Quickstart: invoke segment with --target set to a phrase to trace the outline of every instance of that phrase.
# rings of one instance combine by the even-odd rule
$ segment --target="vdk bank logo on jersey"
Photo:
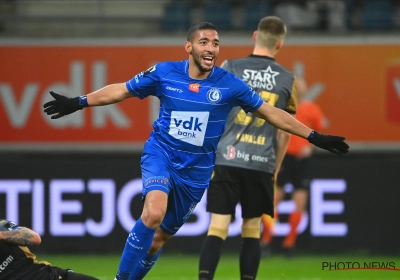
[[[268,66],[266,70],[257,70],[245,69],[243,72],[243,76],[242,78],[250,87],[255,88],[261,89],[272,90],[276,84],[275,77],[280,74],[279,72],[275,71],[272,70],[270,66]]]
[[[198,146],[202,146],[203,144],[209,116],[209,112],[192,112],[172,111],[171,116],[170,127],[169,134],[173,137],[180,140],[190,144]]]

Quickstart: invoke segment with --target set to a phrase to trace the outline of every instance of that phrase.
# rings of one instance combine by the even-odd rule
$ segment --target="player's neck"
[[[200,71],[200,69],[193,63],[189,63],[188,72],[189,77],[193,79],[199,79],[197,80],[205,79],[209,76],[210,72],[211,71],[206,72]]]
[[[270,50],[265,48],[261,48],[257,46],[255,46],[253,51],[253,55],[266,56],[273,58],[275,57],[275,52],[274,52]]]

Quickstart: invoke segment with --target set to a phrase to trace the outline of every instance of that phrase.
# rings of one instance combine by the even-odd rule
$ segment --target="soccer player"
[[[344,141],[344,137],[323,135],[307,127],[285,112],[268,104],[239,78],[215,65],[219,52],[219,36],[216,28],[212,23],[203,22],[191,25],[184,47],[189,56],[188,60],[173,62],[161,62],[143,72],[139,73],[127,82],[108,85],[87,95],[69,98],[50,91],[55,99],[44,104],[46,113],[56,119],[86,107],[106,105],[119,102],[131,97],[145,98],[152,95],[160,99],[159,117],[153,124],[154,129],[145,144],[141,160],[143,187],[142,196],[144,203],[142,214],[129,233],[121,258],[118,272],[115,279],[142,279],[155,263],[159,256],[163,246],[179,229],[187,220],[208,187],[215,161],[215,154],[218,142],[224,130],[227,116],[233,107],[240,106],[247,112],[251,112],[283,130],[307,139],[317,146],[337,154],[347,153],[349,147]]]
[[[39,234],[28,228],[20,226],[8,220],[0,219],[0,279],[15,280],[96,280],[97,278],[73,272],[71,269],[64,269],[53,266],[49,263],[44,261],[37,261],[35,255],[31,253],[27,246],[38,246],[41,242],[41,238]]]
[[[293,135],[290,140],[289,145],[280,170],[277,177],[277,185],[275,197],[275,203],[277,204],[282,201],[285,195],[283,186],[288,183],[292,183],[294,191],[291,195],[292,200],[295,205],[295,210],[289,216],[288,220],[290,227],[290,231],[283,241],[282,245],[284,249],[286,257],[290,258],[294,256],[295,245],[297,237],[297,228],[300,223],[302,215],[306,209],[308,198],[308,193],[310,181],[309,166],[310,158],[313,154],[314,146],[310,144],[302,138]],[[308,91],[307,84],[304,78],[297,79],[298,89],[298,99],[299,103],[296,118],[303,123],[316,130],[321,130],[325,128],[323,113],[321,109],[315,102],[306,100],[305,96]],[[270,244],[272,240],[272,235],[273,227],[266,224],[262,236],[262,247],[266,252],[266,256],[270,250]],[[274,217],[278,217],[277,212]]]
[[[215,170],[207,194],[207,211],[211,213],[211,220],[206,238],[201,249],[199,265],[199,280],[213,279],[221,253],[222,245],[228,234],[228,229],[235,212],[236,205],[240,202],[242,211],[242,239],[240,257],[240,267],[241,279],[255,279],[260,261],[260,230],[261,218],[264,213],[272,216],[274,207],[274,174],[279,168],[289,143],[290,134],[275,127],[264,120],[244,111],[239,107],[235,107],[229,114],[225,131],[218,145]],[[221,67],[240,77],[260,95],[266,103],[286,111],[290,114],[295,114],[297,105],[297,92],[294,74],[276,62],[274,58],[283,45],[286,32],[286,26],[280,18],[273,16],[261,18],[257,29],[253,34],[253,40],[255,44],[253,52],[249,57],[225,61]]]

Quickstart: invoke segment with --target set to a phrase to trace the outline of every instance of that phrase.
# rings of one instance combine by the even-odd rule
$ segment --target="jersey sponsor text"
[[[268,157],[266,157],[258,155],[250,155],[250,154],[245,152],[245,151],[236,150],[236,149],[234,146],[230,145],[226,147],[227,153],[223,155],[225,159],[230,160],[237,158],[237,159],[241,159],[246,162],[250,161],[250,160],[254,162],[268,162]]]
[[[183,90],[176,88],[168,86],[167,85],[166,89],[172,91],[180,93],[184,92],[183,91]]]
[[[180,140],[190,144],[198,146],[202,146],[203,144],[209,116],[209,112],[190,112],[172,111],[171,116],[170,129],[169,134],[173,137]]]
[[[10,263],[14,260],[13,256],[9,255],[1,264],[0,262],[0,273],[2,273]]]
[[[258,70],[244,69],[242,78],[247,84],[253,88],[255,88],[271,90],[276,86],[275,76],[279,75],[280,73],[276,71],[273,71],[270,66],[265,70]]]
[[[236,139],[240,141],[241,142],[249,143],[259,145],[265,145],[266,141],[266,137],[261,135],[258,136],[250,134],[239,133],[238,135],[237,133]]]
[[[200,88],[200,84],[196,84],[198,83],[194,84],[189,84],[189,85],[188,89],[191,91],[198,93]]]

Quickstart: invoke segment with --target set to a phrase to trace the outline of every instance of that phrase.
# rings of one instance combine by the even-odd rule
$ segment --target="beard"
[[[215,64],[215,63],[210,68],[206,68],[201,65],[201,60],[202,60],[201,56],[193,51],[190,54],[192,55],[194,63],[195,63],[198,68],[201,72],[210,72]],[[215,57],[214,60],[215,61]]]

